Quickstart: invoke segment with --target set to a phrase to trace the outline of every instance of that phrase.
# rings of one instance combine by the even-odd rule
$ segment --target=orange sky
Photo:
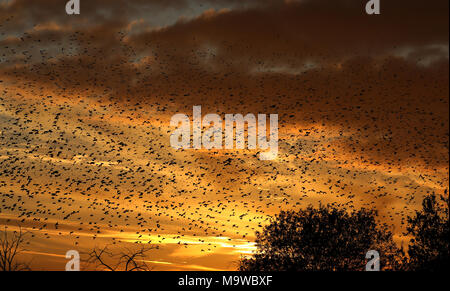
[[[399,243],[406,239],[402,236],[406,216],[419,208],[423,196],[430,193],[442,194],[448,187],[448,1],[408,1],[409,10],[402,9],[404,1],[383,1],[382,16],[367,16],[358,1],[239,1],[228,0],[188,1],[83,1],[81,16],[67,16],[58,1],[43,0],[36,3],[15,0],[0,2],[0,155],[0,224],[13,231],[18,225],[31,232],[25,258],[37,270],[62,270],[65,265],[65,253],[72,248],[81,252],[108,245],[118,249],[150,242],[159,248],[151,251],[147,262],[157,270],[235,270],[240,257],[254,250],[254,233],[281,209],[299,209],[311,205],[334,203],[349,210],[363,207],[378,209],[380,221],[391,226]],[[178,113],[191,114],[194,105],[201,105],[203,113],[279,114],[279,158],[273,161],[260,161],[252,150],[216,151],[175,150],[170,147],[170,117]]]

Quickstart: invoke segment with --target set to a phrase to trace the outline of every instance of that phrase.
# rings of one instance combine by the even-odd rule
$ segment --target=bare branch
[[[145,262],[146,254],[154,247],[143,247],[137,250],[127,249],[124,251],[117,254],[112,253],[108,250],[108,246],[101,249],[99,248],[95,248],[88,254],[88,258],[85,262],[98,268],[100,267],[109,271],[150,271],[151,269]],[[111,262],[116,262],[114,266]]]
[[[19,231],[13,231],[11,236],[8,235],[8,230],[6,225],[4,231],[0,232],[0,271],[24,271],[31,270],[28,264],[22,262],[18,262],[17,257],[25,250],[21,247],[25,240],[25,236],[29,233],[27,232],[23,232],[21,227],[19,225]]]

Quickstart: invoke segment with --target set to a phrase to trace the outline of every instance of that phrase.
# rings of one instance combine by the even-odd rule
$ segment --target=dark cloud
[[[164,42],[164,51],[176,47],[181,54],[206,45],[229,62],[235,60],[252,64],[264,62],[266,66],[282,65],[301,66],[304,61],[322,62],[331,60],[340,61],[344,56],[388,54],[396,49],[406,47],[413,48],[439,44],[448,45],[448,1],[437,1],[430,4],[423,1],[386,1],[383,5],[383,14],[378,16],[365,15],[363,1],[334,1],[316,0],[295,2],[278,2],[260,9],[240,10],[223,13],[210,11],[191,21],[181,22],[167,28],[138,35],[133,40],[138,44],[147,45],[153,42]],[[234,67],[246,67],[239,63]]]
[[[363,55],[391,54],[394,50],[411,49],[433,54],[429,46],[443,45],[448,47],[448,1],[439,0],[428,3],[421,1],[384,1],[382,8],[382,14],[375,16],[366,15],[364,11],[365,1],[340,1],[318,0],[296,1],[268,1],[258,2],[260,6],[251,6],[248,1],[243,1],[237,6],[236,1],[212,0],[200,3],[193,1],[112,1],[100,0],[83,2],[83,12],[80,16],[70,17],[64,14],[64,1],[50,0],[35,2],[16,0],[0,11],[0,19],[13,18],[1,24],[16,32],[22,26],[23,32],[40,33],[29,28],[51,23],[64,30],[59,34],[66,34],[67,30],[84,32],[95,38],[91,45],[106,42],[108,46],[119,46],[123,43],[111,43],[118,40],[103,32],[130,32],[129,25],[141,20],[143,25],[137,34],[132,34],[126,43],[142,54],[149,54],[150,49],[161,50],[160,55],[172,54],[173,58],[192,59],[192,50],[211,49],[220,62],[209,61],[216,67],[224,63],[229,66],[233,66],[233,70],[252,69],[256,66],[268,68],[276,66],[300,67],[306,62],[317,62],[342,61],[342,58]],[[161,13],[167,17],[166,10],[179,11],[173,15],[180,20],[173,25],[157,29],[153,26],[145,27],[151,20],[144,18],[147,13],[151,19]],[[193,19],[187,17],[188,8],[193,5],[198,8],[197,12],[203,14]],[[205,10],[209,7],[236,8],[227,11]]]
[[[449,160],[440,150],[448,148],[448,122],[436,122],[448,120],[448,28],[448,1],[382,1],[382,15],[370,16],[364,13],[365,1],[263,1],[257,7],[245,1],[239,5],[234,1],[207,1],[200,15],[192,19],[181,19],[172,25],[156,29],[145,25],[137,32],[130,33],[130,25],[150,6],[159,6],[158,11],[177,10],[182,16],[192,1],[109,1],[83,1],[83,14],[80,19],[64,16],[60,2],[47,0],[27,7],[27,1],[15,1],[5,10],[38,27],[17,38],[9,38],[0,42],[2,49],[0,68],[4,79],[17,84],[34,83],[62,94],[95,95],[100,91],[105,98],[113,98],[124,101],[151,103],[160,101],[176,103],[174,110],[187,110],[197,103],[216,111],[233,112],[238,108],[250,112],[277,110],[284,115],[284,124],[327,124],[344,129],[361,129],[360,136],[366,143],[356,144],[346,141],[345,148],[367,153],[377,161],[394,158],[421,160],[426,164],[440,164]],[[236,8],[225,10],[210,10],[207,4]],[[397,152],[408,147],[403,156]],[[48,24],[50,20],[55,22],[54,27]],[[428,153],[425,157],[420,149]]]

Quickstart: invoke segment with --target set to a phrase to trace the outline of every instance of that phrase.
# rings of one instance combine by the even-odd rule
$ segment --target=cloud
[[[162,74],[176,77],[200,72],[211,73],[230,73],[273,72],[284,73],[301,72],[309,68],[333,66],[355,57],[385,57],[403,51],[409,51],[408,57],[415,62],[426,62],[448,59],[448,1],[442,0],[435,1],[431,4],[420,1],[390,1],[383,4],[383,13],[378,16],[368,16],[363,12],[364,3],[357,1],[308,0],[304,1],[265,1],[256,6],[247,1],[240,2],[232,1],[208,1],[198,8],[201,3],[185,1],[84,1],[83,8],[84,13],[79,17],[69,17],[60,12],[61,1],[49,0],[38,3],[16,0],[0,11],[1,18],[13,17],[5,27],[15,32],[0,42],[4,50],[0,65],[3,74],[12,77],[21,76],[51,83],[55,78],[64,82],[64,87],[95,86],[100,83],[112,88],[123,87],[123,76],[127,76],[127,86],[133,87],[138,79],[158,77]],[[141,14],[147,12],[152,15],[166,11],[177,11],[176,21],[168,25],[151,25]],[[186,12],[194,3],[198,16],[185,17]]]

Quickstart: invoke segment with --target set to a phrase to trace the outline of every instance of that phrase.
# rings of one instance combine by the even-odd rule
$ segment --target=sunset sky
[[[0,228],[12,231],[21,228],[30,232],[24,257],[35,270],[64,270],[67,250],[87,252],[95,247],[132,248],[139,242],[159,247],[149,253],[148,263],[156,270],[235,270],[240,257],[253,252],[255,235],[278,211],[331,203],[347,209],[375,208],[380,221],[390,226],[399,245],[408,239],[404,236],[406,217],[419,207],[424,196],[431,193],[442,194],[449,188],[449,59],[448,0],[381,0],[381,15],[366,15],[366,0],[81,0],[81,15],[66,15],[64,0],[0,0]],[[170,145],[170,118],[179,112],[192,117],[192,107],[200,104],[204,114],[279,114],[279,152],[276,161],[260,161],[257,150],[175,150]]]

